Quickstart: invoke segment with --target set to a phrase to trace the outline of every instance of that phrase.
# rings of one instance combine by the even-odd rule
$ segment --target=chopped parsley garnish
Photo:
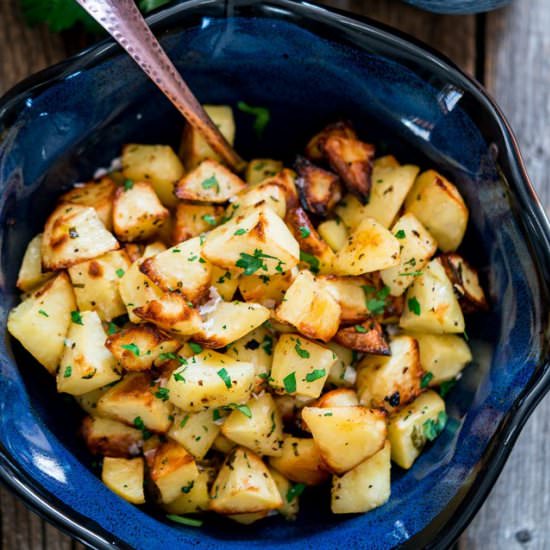
[[[311,372],[306,374],[305,380],[308,382],[313,382],[319,379],[324,377],[326,374],[326,370],[324,369],[316,369]]]
[[[119,327],[114,323],[113,322],[109,322],[107,331],[108,335],[112,335],[118,332],[119,331]]]
[[[70,365],[65,367],[63,376],[64,378],[68,378],[72,376],[72,365],[71,367]]]
[[[441,383],[440,386],[439,390],[441,397],[445,397],[449,392],[455,385],[457,380],[453,379],[452,380],[446,381]]]
[[[355,331],[359,333],[366,333],[369,331],[366,328],[361,325],[355,325]]]
[[[237,105],[238,109],[244,113],[249,114],[255,117],[253,125],[254,130],[259,138],[262,136],[265,129],[270,120],[270,112],[268,108],[257,106],[252,106],[243,101],[239,101]]]
[[[169,398],[169,390],[170,389],[161,387],[162,388],[158,388],[158,389],[154,394],[155,397],[162,400],[163,401],[167,401]]]
[[[312,255],[303,251],[300,251],[300,261],[304,262],[308,264],[311,272],[315,274],[319,272],[320,268],[320,264],[319,259]]]
[[[218,193],[220,190],[219,183],[215,175],[212,175],[212,176],[204,180],[201,184],[202,188],[206,190],[211,188],[215,188]]]
[[[125,179],[124,184],[124,191],[127,191],[133,188],[134,184],[133,180],[129,179]]]
[[[188,342],[189,346],[193,352],[194,353],[198,354],[198,353],[202,352],[203,349],[201,345],[192,341],[190,341]]]
[[[397,274],[400,276],[411,276],[415,277],[419,276],[423,274],[423,271],[413,271],[409,272],[405,272]]]
[[[443,431],[447,422],[448,417],[445,411],[440,411],[438,415],[436,420],[430,419],[423,423],[423,433],[427,440],[432,441],[436,439],[439,434]]]
[[[230,377],[225,368],[223,368],[218,371],[217,372],[218,376],[222,379],[226,387],[229,389],[231,388],[232,384]]]
[[[384,310],[386,306],[386,299],[389,294],[390,290],[389,286],[385,286],[381,289],[377,291],[376,288],[370,285],[362,285],[362,288],[365,294],[366,306],[369,312],[375,315],[383,314]]]
[[[166,518],[176,523],[182,524],[188,526],[196,527],[200,527],[203,525],[203,521],[199,519],[191,518],[183,516],[168,514]]]
[[[175,372],[173,376],[174,376],[174,380],[180,382],[180,381],[185,383],[186,381],[181,372]]]
[[[300,496],[303,492],[307,486],[303,483],[297,483],[292,486],[288,491],[286,495],[287,504],[288,503],[292,502],[295,498]]]
[[[131,344],[123,344],[121,347],[125,350],[129,351],[135,355],[137,357],[141,356],[140,355],[140,351],[139,347],[135,344],[133,343],[129,343]]]
[[[180,423],[180,428],[184,428],[186,424],[190,417],[189,413],[188,415],[187,413],[183,418]]]
[[[306,238],[310,236],[311,232],[309,228],[305,226],[301,226],[300,228],[299,226],[299,231],[300,235],[302,238]]]
[[[213,412],[213,421],[215,422],[221,418],[221,414],[219,409],[214,409]]]
[[[39,312],[38,313],[43,316],[47,318],[49,317],[49,315],[45,310],[41,309],[37,311]]]
[[[240,253],[240,257],[235,266],[244,269],[243,275],[247,276],[253,274],[260,269],[267,271],[267,266],[263,260],[266,259],[271,259],[279,261],[279,264],[276,269],[278,270],[282,262],[275,257],[265,254],[259,249],[255,249],[253,255],[246,253]]]
[[[296,341],[295,348],[296,353],[302,358],[308,358],[311,356],[310,355],[309,351],[301,347],[301,342],[298,338]]]
[[[406,236],[406,234],[404,230],[400,229],[395,233],[395,237],[398,239],[404,239]]]
[[[118,268],[115,272],[118,278],[122,278],[124,276],[125,272],[122,268]]]
[[[71,227],[70,229],[69,227],[69,236],[71,239],[75,239],[79,237],[79,235],[75,227]]]
[[[283,379],[284,388],[287,393],[292,393],[296,392],[296,376],[295,372],[292,372]]]
[[[269,356],[271,356],[273,351],[273,337],[270,335],[265,335],[261,346],[265,353]]]
[[[252,413],[250,409],[247,405],[236,405],[233,407],[244,415],[249,418],[252,418]]]
[[[421,314],[421,307],[416,297],[413,297],[408,299],[408,309],[413,313],[418,316]]]
[[[71,321],[76,324],[81,325],[83,325],[81,314],[79,311],[71,311]]]
[[[142,431],[142,435],[144,440],[148,439],[152,436],[151,432],[147,429],[141,417],[137,416],[134,420],[133,423],[136,428]]]
[[[191,491],[194,485],[194,481],[190,481],[187,485],[181,488],[182,493],[187,494]]]
[[[248,232],[247,231],[247,230],[243,228],[238,228],[234,233],[234,235],[238,236],[243,235]]]
[[[206,214],[202,216],[202,220],[206,222],[207,224],[212,225],[216,225],[216,220],[214,216],[209,214]]]
[[[433,373],[429,372],[427,372],[422,376],[420,386],[422,388],[427,388],[430,382],[433,378],[434,377]]]

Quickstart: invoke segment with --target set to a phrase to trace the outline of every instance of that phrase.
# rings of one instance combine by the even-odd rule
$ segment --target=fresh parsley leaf
[[[218,376],[222,379],[226,387],[226,388],[230,389],[232,385],[232,383],[229,375],[226,369],[224,368],[223,368],[218,371],[217,372]]]
[[[428,441],[432,441],[436,439],[439,434],[443,431],[447,422],[448,417],[445,411],[440,411],[436,419],[430,419],[423,423],[423,433]]]
[[[433,378],[434,377],[433,373],[429,372],[427,372],[422,376],[420,386],[422,388],[427,388],[430,382]]]
[[[269,356],[271,356],[273,352],[273,337],[270,335],[265,335],[261,346],[265,353]]]
[[[201,345],[192,341],[188,341],[189,346],[193,352],[193,353],[197,354],[201,352],[202,352],[203,349]]]
[[[300,251],[300,261],[307,263],[312,273],[316,274],[319,273],[320,268],[320,264],[319,259],[312,255],[303,251]]]
[[[133,353],[136,357],[140,357],[140,350],[138,346],[134,343],[129,343],[131,344],[125,344],[121,346],[124,349]]]
[[[209,214],[206,214],[202,216],[202,218],[203,220],[210,225],[216,225],[216,220],[214,216]]]
[[[182,493],[187,494],[191,491],[194,485],[194,481],[190,481],[187,485],[181,488]]]
[[[68,378],[72,376],[72,365],[71,367],[70,365],[65,367],[63,375],[64,378]]]
[[[81,314],[79,311],[71,311],[71,321],[76,324],[81,325],[83,325]]]
[[[257,106],[252,106],[248,104],[243,101],[239,101],[237,105],[238,109],[244,113],[249,114],[255,117],[253,125],[254,130],[259,138],[262,136],[264,131],[270,120],[270,112],[268,108]]]
[[[306,374],[305,380],[308,382],[313,382],[325,376],[327,370],[323,369],[316,369],[311,372]]]
[[[169,398],[169,390],[170,389],[161,387],[162,388],[158,388],[158,389],[154,394],[155,397],[162,400],[163,401],[167,401]]]
[[[305,226],[300,226],[302,227],[299,227],[300,236],[303,238],[306,238],[310,236],[311,232],[309,228]]]
[[[423,271],[412,271],[408,272],[398,273],[399,276],[411,276],[415,277],[419,276],[423,274]]]
[[[113,322],[109,322],[107,331],[108,335],[112,335],[118,332],[119,331],[119,327],[114,323]]]
[[[122,268],[118,268],[115,272],[118,278],[122,278],[124,276],[125,272]]]
[[[308,350],[302,348],[301,346],[301,342],[298,338],[296,341],[295,348],[296,353],[302,358],[309,358],[310,354]]]
[[[369,331],[366,328],[361,325],[355,325],[355,331],[359,333],[366,333]]]
[[[416,297],[413,297],[408,299],[408,309],[413,313],[418,316],[421,314],[421,307]]]
[[[45,310],[41,309],[40,310],[39,308],[38,313],[41,315],[47,318],[49,317],[49,315]]]
[[[239,236],[244,235],[247,231],[247,230],[243,228],[238,228],[234,233],[235,236]]]
[[[454,379],[447,381],[441,383],[440,386],[439,390],[441,397],[445,397],[449,392],[455,385],[457,381]]]
[[[188,526],[196,527],[200,527],[203,525],[203,521],[199,519],[192,518],[171,514],[167,514],[166,518],[176,523],[182,524]]]
[[[125,179],[123,186],[124,186],[124,191],[128,191],[132,189],[134,185],[134,184],[133,180],[129,179]]]
[[[284,387],[286,392],[290,394],[296,392],[296,376],[295,372],[292,372],[283,379],[283,381]]]
[[[215,188],[217,193],[221,190],[220,189],[219,183],[215,175],[212,175],[201,183],[202,188],[206,190],[211,188]]]
[[[287,503],[288,503],[292,502],[295,498],[300,496],[303,492],[307,486],[303,483],[297,483],[292,486],[287,492],[286,497]]]
[[[406,236],[406,234],[404,230],[400,229],[395,233],[395,237],[398,239],[404,239]]]
[[[151,432],[147,429],[141,417],[137,416],[134,420],[133,423],[136,428],[142,431],[142,435],[144,440],[148,439],[152,436]]]
[[[185,426],[190,417],[189,413],[188,415],[187,413],[183,418],[180,423],[180,428],[186,427]]]
[[[279,261],[279,266],[282,262],[273,256],[265,254],[259,249],[255,249],[253,255],[246,253],[240,253],[240,257],[237,261],[235,266],[244,269],[243,275],[247,276],[253,274],[260,269],[267,270],[267,266],[263,260],[266,259],[271,259]]]
[[[235,407],[233,407],[244,415],[249,418],[252,418],[252,413],[250,409],[247,405],[235,405]]]

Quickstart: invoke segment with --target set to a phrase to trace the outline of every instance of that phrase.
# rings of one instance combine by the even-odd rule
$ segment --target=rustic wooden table
[[[443,52],[467,72],[483,83],[498,101],[511,123],[519,140],[530,175],[546,208],[550,211],[550,130],[550,4],[550,0],[516,0],[511,6],[486,15],[470,16],[443,16],[428,14],[402,4],[396,0],[324,0],[326,4],[362,14],[396,27],[424,41]],[[540,405],[527,424],[505,468],[487,501],[457,545],[462,549],[504,550],[520,548],[541,550],[550,548],[550,395]],[[74,33],[62,36],[53,35],[43,28],[28,29],[17,11],[18,0],[0,0],[0,94],[28,75],[67,56],[84,44]],[[68,550],[82,547],[26,509],[15,497],[0,487],[0,534],[3,550]]]

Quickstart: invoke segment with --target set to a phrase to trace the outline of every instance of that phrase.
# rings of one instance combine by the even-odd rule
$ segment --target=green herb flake
[[[446,425],[448,417],[445,411],[440,411],[436,419],[430,419],[423,423],[422,427],[424,435],[428,441],[432,441],[436,439],[444,429]]]
[[[312,255],[303,251],[300,251],[300,261],[308,264],[311,272],[315,274],[319,273],[320,268],[320,264],[319,259]]]
[[[307,238],[310,236],[311,232],[309,228],[305,226],[301,226],[300,228],[299,226],[299,231],[301,238]]]
[[[213,415],[212,417],[214,422],[218,421],[221,417],[221,414],[219,409],[214,409],[213,411]]]
[[[203,521],[199,519],[176,515],[168,514],[166,518],[173,522],[188,526],[196,527],[200,527],[203,525]]]
[[[191,341],[188,342],[188,343],[191,350],[196,354],[201,353],[203,349],[201,345],[195,342]]]
[[[297,483],[292,486],[288,491],[286,495],[287,504],[291,502],[302,494],[306,487],[307,486],[303,483]]]
[[[272,259],[278,261],[280,266],[282,262],[273,256],[265,254],[259,249],[255,249],[253,255],[246,253],[240,253],[240,257],[236,263],[236,267],[242,268],[244,270],[243,275],[247,276],[252,274],[261,269],[265,271],[267,270],[267,266],[263,260],[266,259]]]
[[[408,276],[417,277],[423,274],[423,271],[409,271],[411,272],[405,272],[397,274],[400,276]]]
[[[359,333],[366,333],[369,331],[366,328],[361,325],[355,325],[355,331]]]
[[[248,418],[252,418],[252,413],[250,409],[247,405],[235,405],[235,410],[237,410],[242,413],[242,414]]]
[[[211,188],[215,188],[218,193],[220,189],[219,183],[215,175],[212,175],[201,183],[202,188],[206,190]]]
[[[158,389],[154,394],[155,397],[162,400],[163,401],[167,401],[169,398],[169,390],[168,388],[160,387],[162,388],[158,388]]]
[[[398,239],[404,239],[406,236],[406,234],[404,230],[402,228],[395,233],[395,237]]]
[[[310,357],[310,352],[305,349],[301,347],[301,342],[298,338],[296,341],[295,348],[296,353],[302,358],[306,359]]]
[[[122,268],[118,268],[115,272],[118,278],[122,278],[124,276],[125,272]]]
[[[440,383],[439,392],[441,396],[441,397],[445,397],[456,384],[457,381],[454,379]]]
[[[225,368],[223,368],[218,371],[217,372],[218,376],[222,379],[226,387],[226,388],[230,389],[232,385],[232,383],[230,377]]]
[[[184,428],[186,424],[190,417],[190,415],[188,414],[184,416],[180,423],[180,428]]]
[[[142,435],[144,440],[148,439],[152,436],[151,432],[147,429],[141,417],[137,416],[134,420],[133,423],[136,428],[142,431]]]
[[[121,346],[124,350],[130,351],[132,353],[137,357],[141,356],[140,355],[140,350],[138,346],[134,343],[129,343],[131,344],[125,344]]]
[[[216,220],[214,216],[209,214],[206,214],[202,216],[202,220],[206,222],[208,224],[213,226],[216,225]]]
[[[295,372],[292,372],[283,379],[283,381],[284,387],[286,392],[290,394],[296,392],[296,376]]]
[[[313,382],[319,379],[324,377],[326,374],[326,370],[324,369],[316,369],[311,372],[306,374],[305,380],[308,382]]]
[[[71,321],[76,324],[81,325],[83,325],[81,314],[79,311],[71,311]]]
[[[422,376],[421,380],[420,387],[424,388],[428,387],[430,382],[433,378],[434,377],[433,373],[429,372],[427,372]]]
[[[260,137],[264,134],[263,133],[271,118],[269,109],[264,107],[256,106],[252,106],[243,101],[239,101],[237,105],[238,109],[243,112],[247,114],[251,115],[255,117],[253,124],[254,131],[255,131],[257,136]]]
[[[181,488],[182,493],[187,494],[193,489],[194,485],[194,481],[190,481],[187,485]]]
[[[247,233],[247,230],[243,228],[238,228],[234,233],[235,236],[239,236],[243,235]]]
[[[129,179],[125,179],[123,186],[124,186],[124,191],[127,191],[133,188],[134,184],[133,180]]]
[[[416,297],[413,297],[408,299],[408,309],[413,313],[418,316],[420,316],[421,312],[421,307]]]
[[[72,375],[72,365],[71,367],[70,365],[65,367],[63,375],[64,378],[70,378]]]
[[[41,309],[37,311],[39,312],[38,313],[43,316],[47,318],[49,317],[49,315],[45,310]]]
[[[174,376],[174,380],[178,382],[182,382],[185,383],[186,381],[182,374],[178,372],[175,372],[173,376]]]
[[[119,327],[114,323],[113,322],[109,322],[107,331],[108,335],[112,335],[118,332],[119,331]]]
[[[261,346],[264,352],[269,356],[271,356],[273,352],[273,337],[270,335],[265,335],[262,343]]]

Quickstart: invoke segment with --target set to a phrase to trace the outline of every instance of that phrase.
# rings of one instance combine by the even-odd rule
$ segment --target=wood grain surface
[[[550,212],[550,132],[548,128],[550,118],[550,0],[517,0],[510,7],[482,16],[443,16],[426,13],[394,0],[326,0],[321,3],[356,12],[400,29],[440,50],[466,71],[484,82],[510,120],[520,142],[530,175],[546,208]],[[541,404],[526,425],[503,472],[488,499],[459,542],[460,549],[501,550],[547,550],[550,545],[550,395]],[[53,35],[43,28],[28,29],[18,12],[16,0],[0,0],[0,94],[22,78],[72,53],[85,42],[77,33],[72,32],[62,37]],[[5,489],[0,488],[0,530],[1,550],[79,550],[83,548],[29,511]]]

